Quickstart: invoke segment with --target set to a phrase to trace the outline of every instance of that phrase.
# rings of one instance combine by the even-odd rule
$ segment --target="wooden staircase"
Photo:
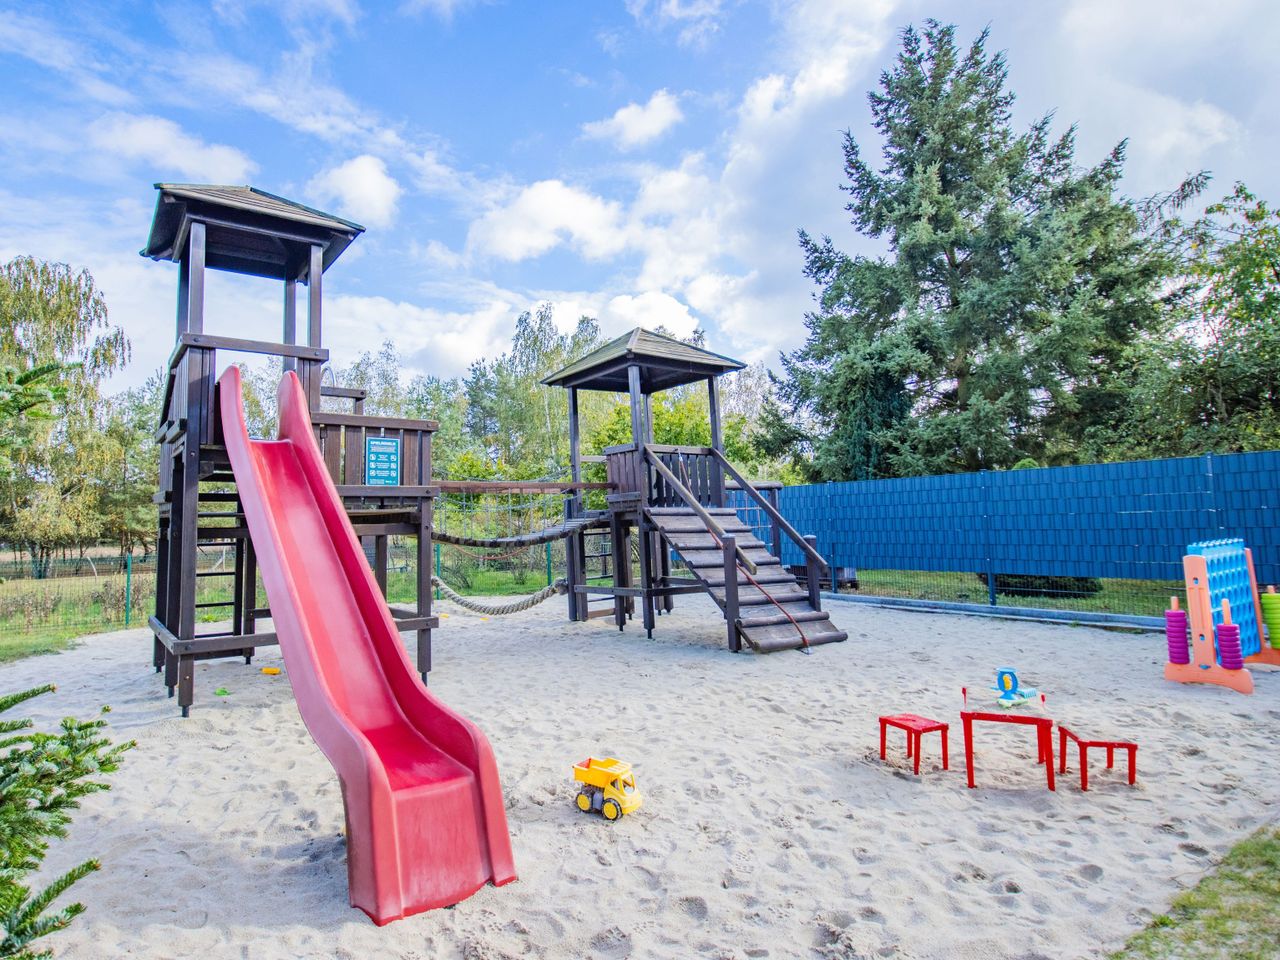
[[[819,609],[816,582],[806,589],[796,579],[755,535],[732,508],[707,507],[697,512],[691,507],[671,507],[645,507],[645,516],[662,539],[680,558],[696,581],[702,585],[736,626],[733,636],[761,653],[808,647],[846,640],[848,636],[831,622],[828,613]],[[730,536],[738,549],[732,567],[736,575],[734,584],[728,584],[725,544],[699,513],[707,515],[723,534]],[[755,566],[755,572],[749,572],[743,558]]]

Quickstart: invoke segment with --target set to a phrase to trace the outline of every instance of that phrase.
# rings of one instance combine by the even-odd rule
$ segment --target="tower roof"
[[[744,363],[653,331],[638,327],[630,332],[606,344],[543,380],[542,384],[574,388],[625,393],[629,388],[627,367],[639,366],[642,392],[648,394],[745,368]]]
[[[365,228],[360,225],[249,186],[156,183],[159,194],[148,241],[141,254],[156,260],[180,260],[192,220],[206,223],[206,265],[211,268],[277,279],[297,279],[308,270],[311,245],[320,244],[324,249],[323,265],[326,270]]]

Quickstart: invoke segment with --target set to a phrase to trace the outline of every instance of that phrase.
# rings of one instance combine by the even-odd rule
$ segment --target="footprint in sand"
[[[1187,842],[1179,844],[1179,849],[1192,856],[1199,857],[1205,857],[1209,856],[1209,851],[1204,847],[1194,843]]]
[[[706,920],[709,912],[707,904],[703,898],[695,896],[681,898],[678,902],[680,910],[687,916],[699,922]]]
[[[617,927],[617,925],[599,932],[591,938],[590,945],[595,956],[623,958],[629,956],[632,948],[630,936]]]
[[[1085,864],[1078,868],[1077,872],[1080,876],[1089,881],[1095,882],[1103,876],[1104,872],[1103,868],[1095,864]]]

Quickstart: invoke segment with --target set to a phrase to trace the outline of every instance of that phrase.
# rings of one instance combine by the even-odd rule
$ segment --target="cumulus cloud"
[[[652,329],[662,325],[678,336],[690,336],[699,326],[697,318],[691,313],[688,306],[668,294],[657,291],[649,291],[636,296],[625,294],[615,296],[608,300],[601,311],[601,322],[608,326],[629,329],[640,326]]]
[[[676,29],[679,43],[685,46],[703,46],[714,33],[718,32],[724,0],[627,0],[626,5],[628,11],[637,22],[661,28],[671,27]]]
[[[582,128],[584,135],[590,139],[611,140],[619,149],[628,150],[647,144],[659,138],[683,119],[677,96],[662,89],[655,92],[645,104],[631,103],[619,109],[608,119],[586,123]]]
[[[508,261],[519,261],[542,255],[563,242],[569,242],[585,259],[596,260],[614,256],[626,246],[626,239],[621,228],[621,206],[558,180],[546,180],[534,183],[524,188],[508,203],[494,208],[472,223],[468,233],[467,246],[470,251]]]
[[[96,148],[117,157],[143,162],[160,177],[173,173],[185,179],[236,184],[246,183],[258,166],[239,150],[229,146],[206,143],[196,136],[186,133],[178,124],[162,117],[115,112],[103,115],[89,125],[89,142]]]
[[[372,227],[389,227],[394,221],[398,202],[402,189],[399,184],[387,171],[386,165],[381,158],[365,154],[315,175],[307,186],[308,192],[327,202],[336,202],[340,214]]]

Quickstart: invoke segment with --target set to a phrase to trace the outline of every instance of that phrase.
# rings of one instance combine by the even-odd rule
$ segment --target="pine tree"
[[[51,839],[64,837],[72,814],[83,797],[109,788],[99,778],[116,770],[124,752],[134,747],[133,741],[114,746],[102,733],[106,725],[102,718],[88,721],[65,718],[57,734],[35,731],[31,720],[0,719],[0,957],[37,960],[51,956],[50,951],[31,948],[34,941],[67,925],[86,908],[78,902],[52,911],[53,903],[77,881],[100,867],[96,859],[81,863],[36,893],[22,881],[39,867]],[[55,686],[48,685],[0,697],[0,715],[31,698],[55,691]]]
[[[884,167],[873,170],[851,133],[845,134],[844,153],[852,222],[864,233],[887,242],[887,256],[854,258],[800,231],[806,274],[822,288],[804,347],[784,358],[785,379],[780,392],[792,419],[817,423],[813,470],[823,480],[923,474],[1010,466],[1028,456],[1044,463],[1071,461],[1086,424],[1123,404],[1124,388],[1112,371],[1126,344],[1160,319],[1160,286],[1168,261],[1142,231],[1134,206],[1114,195],[1123,167],[1124,142],[1091,170],[1075,166],[1074,127],[1054,139],[1048,114],[1019,134],[1013,131],[1005,57],[986,51],[986,30],[964,52],[955,45],[955,28],[928,21],[922,31],[907,27],[896,63],[869,97],[874,126],[883,138]]]

